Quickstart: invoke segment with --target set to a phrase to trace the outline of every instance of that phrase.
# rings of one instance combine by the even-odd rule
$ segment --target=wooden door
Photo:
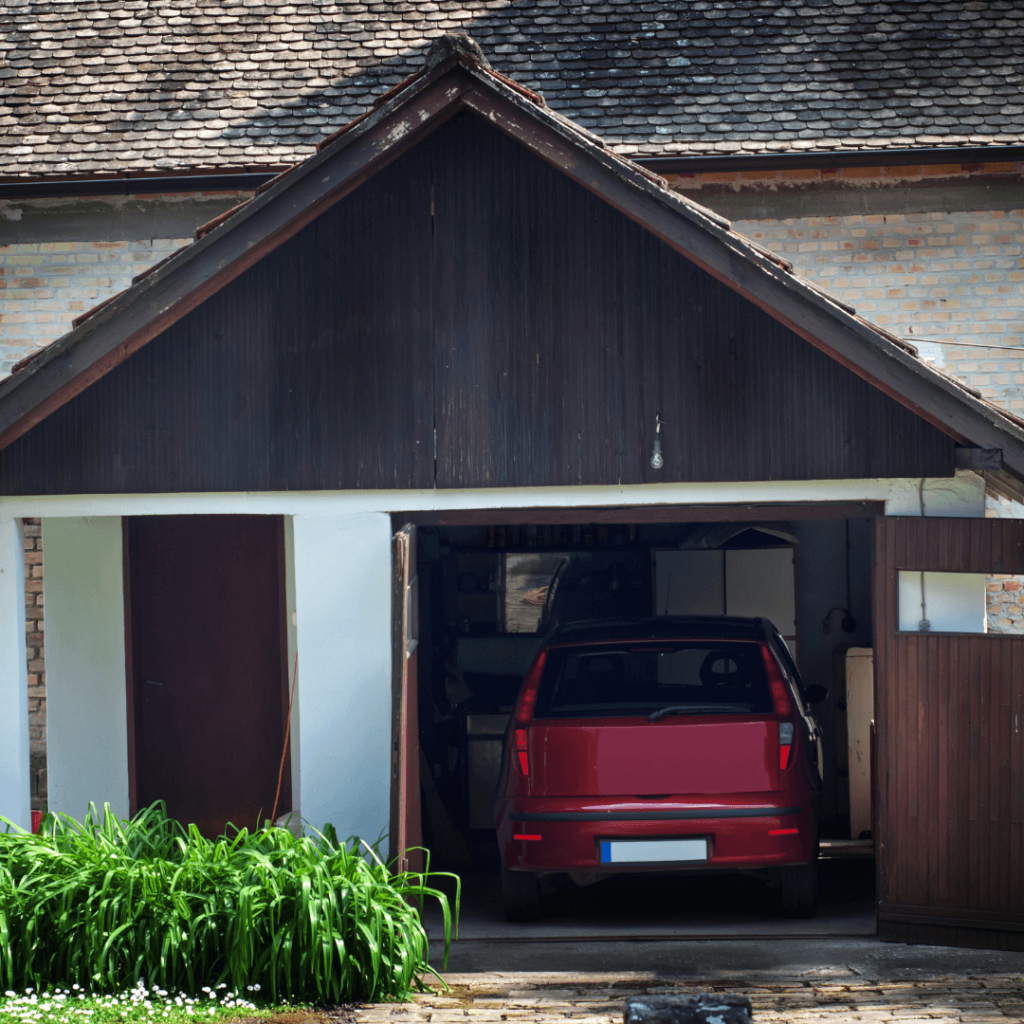
[[[227,823],[252,828],[271,816],[284,743],[287,692],[284,639],[283,524],[280,517],[228,515],[134,516],[126,529],[131,619],[129,663],[132,680],[134,740],[134,810],[163,799],[172,817],[197,824],[205,836],[219,835]],[[286,757],[277,814],[291,810],[290,768]]]
[[[898,575],[900,570],[988,574],[1024,572],[1024,522],[1014,520],[887,518],[877,521],[875,574],[876,842],[878,861],[879,937],[892,941],[1024,950],[1024,871],[1021,720],[1024,683],[1024,636],[986,633],[898,632]]]
[[[423,865],[422,852],[416,849],[422,845],[420,786],[420,753],[418,731],[418,584],[416,568],[416,527],[408,523],[394,536],[392,733],[391,746],[391,819],[389,838],[389,861],[394,863],[394,871],[421,870]]]

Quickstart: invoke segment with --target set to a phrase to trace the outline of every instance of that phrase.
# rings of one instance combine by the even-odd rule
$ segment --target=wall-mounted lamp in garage
[[[829,634],[831,630],[831,617],[833,612],[840,611],[844,613],[841,623],[841,627],[844,632],[851,633],[857,629],[857,623],[850,612],[847,608],[837,606],[829,610],[822,622],[822,629],[825,634]]]
[[[664,463],[660,438],[660,429],[662,424],[659,411],[656,415],[656,432],[650,464],[654,469],[659,469],[663,467]]]

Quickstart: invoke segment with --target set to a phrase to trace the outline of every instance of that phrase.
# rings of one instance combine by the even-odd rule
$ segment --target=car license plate
[[[708,842],[706,838],[687,838],[682,839],[630,840],[605,840],[600,842],[600,859],[602,864],[626,863],[699,862],[708,860]]]

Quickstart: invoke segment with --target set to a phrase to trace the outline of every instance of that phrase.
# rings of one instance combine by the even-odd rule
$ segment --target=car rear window
[[[673,714],[773,713],[773,704],[760,646],[756,641],[686,641],[628,642],[549,649],[533,717],[552,718],[648,715],[671,707]]]

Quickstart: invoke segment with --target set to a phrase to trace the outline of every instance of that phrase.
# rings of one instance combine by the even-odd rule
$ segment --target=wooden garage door
[[[1024,871],[1021,720],[1024,667],[1024,636],[898,631],[898,571],[1019,574],[1024,572],[1024,523],[1013,520],[888,518],[877,520],[875,579],[876,732],[876,813],[878,865],[879,937],[892,941],[1024,950]]]
[[[132,685],[134,735],[133,810],[163,799],[172,817],[197,826],[207,836],[220,835],[227,823],[252,828],[271,816],[282,754],[286,708],[286,668],[284,662],[283,522],[274,516],[184,515],[135,517],[128,521],[127,555],[131,602],[131,642],[128,654]],[[291,809],[291,780],[286,758],[277,815]]]

